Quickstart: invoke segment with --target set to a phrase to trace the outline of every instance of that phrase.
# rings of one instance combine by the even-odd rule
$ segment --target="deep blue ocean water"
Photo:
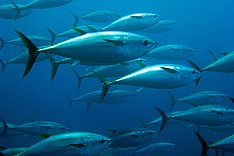
[[[159,116],[154,109],[155,105],[168,112],[170,100],[166,90],[154,89],[145,89],[127,103],[126,104],[114,106],[92,105],[90,112],[86,112],[86,104],[82,103],[75,103],[69,110],[66,94],[76,97],[87,92],[101,89],[101,85],[99,81],[95,79],[84,79],[81,89],[77,89],[76,79],[70,69],[65,65],[61,65],[54,81],[50,83],[50,75],[51,69],[49,61],[36,64],[28,76],[22,79],[24,65],[8,65],[4,73],[0,75],[0,114],[6,121],[11,123],[20,124],[34,120],[46,120],[61,123],[73,130],[94,132],[109,136],[109,129],[115,129],[119,130],[140,127],[141,125],[138,120],[150,121]],[[138,12],[151,12],[160,14],[162,18],[176,20],[179,24],[177,28],[168,32],[158,34],[148,35],[152,38],[162,44],[182,44],[187,45],[198,50],[198,54],[190,58],[203,67],[214,60],[207,52],[207,48],[213,51],[215,55],[220,56],[218,52],[229,52],[234,50],[234,2],[230,0],[219,1],[217,0],[198,0],[194,1],[182,0],[173,1],[171,0],[148,0],[126,1],[120,0],[116,1],[102,0],[76,0],[73,2],[61,7],[42,10],[37,10],[29,16],[20,19],[16,21],[10,20],[0,19],[0,36],[5,39],[10,39],[18,37],[14,31],[16,29],[28,34],[49,36],[45,28],[49,27],[55,32],[59,33],[71,28],[73,20],[69,12],[73,12],[80,16],[88,13],[92,10],[110,10],[125,15]],[[196,128],[188,128],[187,125],[179,124],[178,125],[168,126],[155,139],[156,142],[171,142],[176,144],[175,148],[168,156],[174,155],[181,156],[189,155],[196,156],[200,154],[200,145],[193,132]],[[221,91],[230,95],[234,96],[234,77],[233,73],[227,74],[206,72],[202,74],[201,82],[195,90],[212,90]],[[1,138],[0,145],[9,146],[28,146],[40,139],[32,137]],[[7,60],[20,53],[23,50],[15,46],[6,45],[0,52],[0,59]],[[171,90],[175,97],[181,97],[192,93],[193,84],[185,87]],[[223,134],[211,133],[207,131],[202,131],[202,135],[209,141],[214,141],[229,134]],[[122,88],[136,89],[136,87],[122,86],[112,86],[111,89]],[[185,108],[190,108],[185,105],[178,105],[175,110],[179,110]],[[90,22],[81,20],[78,25],[83,25],[90,24]],[[80,73],[84,72],[84,66],[80,67],[75,67]],[[188,65],[185,61],[178,61],[173,63]],[[1,0],[0,4],[7,4],[8,0]],[[26,0],[18,0],[19,3],[26,3]],[[156,130],[160,127],[152,126]]]

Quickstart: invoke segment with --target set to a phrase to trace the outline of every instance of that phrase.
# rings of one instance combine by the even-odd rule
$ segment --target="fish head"
[[[181,84],[181,86],[186,85],[191,83],[196,82],[196,86],[197,85],[200,79],[201,75],[201,73],[197,70],[192,68],[186,67],[182,67],[180,70],[179,76],[179,80]]]
[[[109,147],[111,143],[112,142],[110,138],[102,136],[99,137],[95,138],[97,139],[91,139],[90,142],[90,146],[91,150],[90,151],[94,152],[92,153],[96,153],[96,154],[101,152]]]
[[[132,57],[133,58],[138,58],[148,53],[152,50],[160,45],[159,43],[155,41],[150,38],[145,36],[132,33],[129,33],[128,37],[125,39],[126,44],[127,43],[123,48],[125,49],[125,54]]]

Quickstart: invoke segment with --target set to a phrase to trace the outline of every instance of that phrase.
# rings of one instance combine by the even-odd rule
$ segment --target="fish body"
[[[32,1],[28,4],[24,6],[24,9],[42,9],[49,8],[58,7],[69,3],[75,0],[34,0]]]
[[[200,91],[202,92],[197,92],[185,97],[175,100],[175,102],[182,102],[190,104],[194,106],[206,105],[213,104],[222,104],[230,100],[231,99],[232,101],[232,99],[229,95],[216,91]]]
[[[67,132],[69,133],[64,133],[51,136],[31,146],[31,147],[20,153],[16,156],[40,155],[66,155],[70,156],[75,155],[88,155],[86,156],[92,155],[96,155],[103,151],[104,150],[109,146],[111,142],[110,138],[97,134],[93,133],[83,132]]]
[[[147,28],[142,30],[142,32],[149,33],[160,33],[167,32],[177,27],[178,23],[177,21],[171,20],[160,20],[159,22]]]
[[[164,45],[156,48],[149,52],[146,56],[152,58],[162,60],[167,60],[172,61],[184,59],[193,56],[197,51],[194,49],[184,45],[171,44],[169,45]]]
[[[144,128],[136,128],[138,129],[134,129],[117,132],[113,133],[113,135],[109,137],[112,139],[112,145],[111,143],[110,147],[133,147],[141,145],[147,142],[148,142],[153,139],[153,138],[157,133],[156,131]]]
[[[33,121],[35,122],[30,122],[25,124],[19,125],[15,127],[16,130],[24,133],[27,134],[39,136],[42,134],[50,136],[50,135],[54,135],[60,133],[62,133],[68,131],[68,128],[58,123],[46,121]]]
[[[97,22],[104,23],[108,22],[112,22],[112,21],[116,20],[121,17],[119,14],[109,11],[105,10],[100,10],[98,11],[94,11],[90,13],[79,18],[79,19],[83,19],[88,21]]]
[[[137,14],[132,14],[125,16],[122,17],[111,23],[105,27],[104,26],[103,31],[136,31],[144,29],[155,24],[160,20],[160,16],[156,14],[152,13],[135,13]]]
[[[229,53],[226,55],[220,58],[214,62],[202,69],[202,71],[207,71],[218,72],[227,73],[234,72],[234,52],[230,52],[232,53]]]
[[[180,87],[185,86],[195,81],[200,77],[200,73],[197,71],[191,68],[182,65],[172,64],[158,64],[156,65],[148,66],[144,68],[127,75],[111,82],[113,84],[122,84],[126,85],[139,86],[149,88],[167,89]],[[171,70],[173,71],[167,71],[167,69]]]

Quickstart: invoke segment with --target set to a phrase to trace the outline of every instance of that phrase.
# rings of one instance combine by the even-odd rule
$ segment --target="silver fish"
[[[112,129],[113,133],[110,137],[112,141],[110,147],[133,147],[141,145],[148,142],[152,140],[153,138],[157,133],[156,131],[150,129],[142,128],[137,128],[135,129],[126,130],[122,131],[117,131],[113,130]]]
[[[200,106],[192,108],[182,111],[178,111],[175,113],[171,113],[170,116],[165,114],[165,113],[158,108],[155,109],[158,111],[162,118],[163,119],[162,122],[160,130],[161,132],[163,128],[164,128],[168,120],[172,119],[196,124],[199,125],[209,125],[213,126],[218,125],[223,125],[228,124],[234,122],[234,118],[233,117],[234,113],[234,109],[220,105],[207,105],[203,106]]]
[[[192,83],[196,81],[196,84],[198,84],[200,77],[200,72],[196,70],[182,65],[172,64],[158,64],[156,65],[148,66],[144,68],[127,75],[113,81],[109,82],[108,82],[101,77],[99,77],[99,78],[102,83],[103,89],[101,101],[103,100],[111,85],[116,84],[129,85],[134,86],[138,86],[148,88],[166,89],[182,87]]]
[[[136,14],[132,14],[124,16],[111,23],[105,27],[104,26],[103,31],[136,31],[144,29],[155,24],[160,20],[160,16],[156,14],[152,13],[134,13]]]
[[[31,122],[24,124],[15,126],[14,129],[20,132],[22,132],[26,134],[32,135],[39,136],[42,134],[50,136],[51,135],[60,134],[58,133],[63,133],[69,130],[69,129],[61,124],[53,122],[45,121],[33,121],[35,122]]]
[[[75,74],[77,78],[78,82],[78,88],[79,88],[84,77],[85,78],[96,78],[97,76],[97,74],[102,76],[106,78],[111,78],[124,76],[138,70],[143,68],[146,67],[146,59],[140,59],[142,58],[138,59],[137,59],[130,61],[118,64],[113,65],[101,66],[95,68],[91,70],[91,71],[84,75],[79,75],[74,69],[73,71]],[[81,61],[80,63],[82,63]]]
[[[158,47],[154,49],[145,56],[148,57],[161,60],[167,60],[171,61],[180,60],[193,56],[195,53],[196,55],[197,50],[194,49],[184,45],[172,44],[168,44],[170,45],[165,45]]]
[[[174,99],[174,98],[170,92],[169,94],[170,96],[172,101],[171,108],[172,109],[177,102],[181,102],[193,105],[193,106],[197,106],[213,104],[223,104],[228,101],[232,101],[230,102],[234,103],[234,98],[226,94],[216,91],[202,91],[200,92],[196,92],[190,95],[183,97],[184,98]]]
[[[137,95],[143,88],[141,88],[135,91],[125,90],[117,90],[111,91],[108,93],[106,98],[99,104],[110,105],[117,105],[126,103],[126,101],[132,97]],[[83,102],[87,103],[87,111],[89,111],[92,104],[97,103],[99,103],[101,96],[102,91],[91,91],[93,92],[89,92],[78,97],[73,99],[69,96],[68,95],[69,103],[70,108],[72,104],[72,103],[77,102]]]
[[[102,32],[90,33],[70,39],[46,48],[38,49],[25,35],[20,32],[16,31],[19,36],[23,40],[29,51],[29,60],[25,70],[24,76],[26,76],[30,70],[37,57],[39,53],[44,53],[58,55],[76,60],[80,60],[83,63],[92,64],[96,63],[96,65],[107,65],[120,63],[138,58],[146,54],[158,45],[156,42],[144,36],[132,33],[122,32]]]
[[[82,19],[87,20],[89,21],[102,23],[111,22],[115,20],[116,20],[121,17],[119,14],[106,10],[97,10],[99,11],[94,11],[89,13],[89,14],[82,16],[78,19]]]
[[[96,155],[98,154],[107,148],[108,148],[111,143],[111,139],[107,137],[98,134],[85,132],[67,132],[69,133],[64,133],[56,135],[51,136],[33,145],[29,148],[22,152],[16,155],[18,156],[39,155],[49,155],[54,156],[59,154],[60,155],[72,156],[73,155],[84,155],[88,156],[92,155]]]
[[[167,32],[177,27],[178,23],[177,21],[171,20],[160,20],[159,22],[147,28],[142,30],[142,32],[147,33],[160,33]]]

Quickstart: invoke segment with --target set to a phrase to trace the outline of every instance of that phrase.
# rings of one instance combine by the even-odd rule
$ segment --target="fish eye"
[[[143,44],[146,45],[148,45],[150,43],[149,40],[144,40]]]
[[[191,72],[194,74],[197,72],[194,70]]]
[[[99,142],[102,144],[106,143],[105,142],[105,140],[103,139]]]

